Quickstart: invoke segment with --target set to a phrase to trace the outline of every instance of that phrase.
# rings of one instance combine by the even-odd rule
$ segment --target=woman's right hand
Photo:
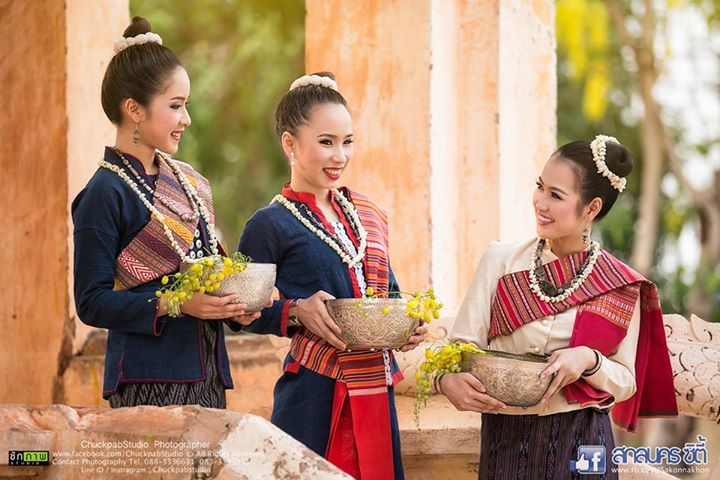
[[[242,316],[247,305],[242,303],[236,303],[239,298],[235,295],[229,295],[221,297],[217,297],[195,292],[189,300],[182,302],[180,309],[183,314],[191,315],[197,318],[205,320],[223,319]]]
[[[462,373],[448,373],[443,375],[438,383],[438,386],[441,393],[446,396],[459,411],[472,411],[482,413],[498,413],[505,409],[506,405],[485,393],[486,390],[482,382],[470,373],[464,372]]]
[[[341,333],[340,327],[334,322],[329,313],[325,304],[325,300],[335,299],[335,297],[321,290],[307,298],[302,300],[295,308],[295,315],[305,328],[324,339],[336,348],[342,350],[346,349],[347,345],[336,336]]]

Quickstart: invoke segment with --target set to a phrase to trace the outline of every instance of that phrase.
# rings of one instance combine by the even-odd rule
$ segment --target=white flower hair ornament
[[[129,47],[136,45],[140,45],[148,43],[157,43],[162,45],[162,38],[158,34],[151,32],[140,34],[134,37],[124,37],[114,43],[114,50],[115,54],[117,54]]]
[[[289,89],[291,91],[296,88],[312,85],[316,86],[320,86],[332,89],[338,92],[337,83],[331,78],[318,75],[305,75],[293,81]]]
[[[591,152],[592,150],[593,159],[597,167],[597,172],[608,179],[612,187],[621,192],[626,188],[626,178],[622,178],[611,171],[608,167],[605,161],[606,155],[606,142],[613,142],[619,145],[621,144],[615,137],[603,135],[597,135],[590,144]]]

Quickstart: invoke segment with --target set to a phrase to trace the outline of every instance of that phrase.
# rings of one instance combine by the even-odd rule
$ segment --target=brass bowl
[[[552,379],[552,375],[542,380],[539,375],[547,366],[547,357],[531,355],[520,355],[490,350],[485,350],[485,353],[462,352],[461,370],[472,374],[480,380],[486,388],[487,394],[509,406],[529,407],[537,404],[545,393]]]
[[[244,311],[247,313],[253,313],[262,310],[268,303],[272,296],[272,293],[276,278],[276,265],[267,263],[248,263],[246,269],[239,273],[233,273],[227,276],[221,281],[218,289],[208,294],[209,295],[220,297],[233,294],[237,295],[240,303],[248,304]],[[182,272],[188,268],[190,264],[182,263],[180,270]],[[216,272],[221,272],[223,268],[222,264],[216,266]]]
[[[398,298],[369,298],[365,299],[354,298],[329,300],[325,302],[330,315],[343,332],[337,336],[348,345],[348,349],[368,349],[399,348],[406,344],[409,338],[420,324],[420,320],[411,317],[405,313],[407,306],[407,300]],[[385,307],[389,308],[388,314],[382,313]]]

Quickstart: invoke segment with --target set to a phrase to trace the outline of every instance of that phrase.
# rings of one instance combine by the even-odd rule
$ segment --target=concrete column
[[[9,226],[0,238],[0,247],[6,254],[4,273],[0,278],[0,327],[4,338],[0,352],[0,403],[49,403],[62,400],[62,387],[56,380],[72,350],[74,308],[71,303],[71,232],[69,220],[69,202],[89,177],[102,151],[102,145],[113,141],[100,105],[100,79],[112,54],[112,41],[128,18],[128,0],[110,2],[47,0],[33,2],[1,0],[0,8],[0,84],[6,89],[0,99],[0,143],[3,151],[0,157],[0,201],[2,216]]]
[[[554,9],[551,0],[477,0],[375,1],[307,0],[306,71],[330,70],[336,74],[341,92],[347,97],[353,114],[356,137],[355,157],[347,175],[347,184],[366,193],[389,212],[391,223],[391,255],[395,271],[404,290],[414,290],[433,285],[447,305],[446,314],[454,316],[480,257],[491,240],[524,240],[535,233],[530,197],[540,168],[555,147],[555,107],[556,103]]]

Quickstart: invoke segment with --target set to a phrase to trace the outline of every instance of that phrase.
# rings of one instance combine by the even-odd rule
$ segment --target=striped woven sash
[[[117,258],[114,290],[123,291],[149,282],[178,270],[181,259],[165,234],[162,223],[152,214],[150,220],[146,225],[120,253]],[[162,157],[158,155],[159,163],[159,172],[155,186],[156,196],[163,196],[178,212],[191,214],[192,210],[190,202],[171,168]],[[154,197],[153,204],[166,218],[169,227],[174,232],[177,243],[186,251],[191,250],[195,230],[198,226],[198,222],[186,222],[179,216]],[[183,162],[172,160],[178,165],[207,207],[212,222],[215,221],[209,182],[189,165]]]
[[[529,270],[516,272],[502,276],[498,281],[498,287],[492,305],[489,339],[502,335],[508,335],[525,324],[551,315],[555,315],[577,305],[583,311],[592,311],[608,321],[627,330],[639,293],[641,276],[627,267],[609,253],[602,251],[597,260],[592,272],[578,290],[565,301],[554,303],[545,303],[530,291]],[[544,265],[545,275],[556,285],[562,285],[573,279],[589,252],[582,251],[572,254]]]
[[[300,364],[317,373],[337,379],[333,401],[333,410],[326,459],[358,479],[393,478],[393,456],[388,393],[388,383],[395,384],[404,378],[399,370],[390,379],[386,379],[384,352],[360,351],[339,351],[305,329],[293,336],[289,354]],[[343,188],[342,193],[354,204],[361,222],[367,233],[367,243],[363,266],[366,284],[378,293],[387,293],[389,288],[388,229],[386,215],[364,195]],[[353,229],[347,229],[348,236],[357,243]],[[387,352],[390,362],[392,362],[392,352]],[[353,269],[348,269],[348,275],[354,275]]]

